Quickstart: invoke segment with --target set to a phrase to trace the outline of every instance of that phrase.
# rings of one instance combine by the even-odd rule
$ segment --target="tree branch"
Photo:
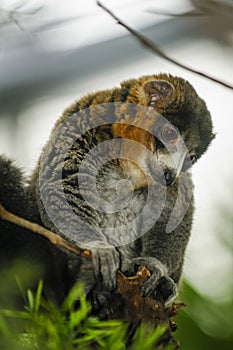
[[[37,234],[41,235],[49,240],[51,243],[67,249],[68,250],[72,252],[88,259],[92,258],[91,257],[91,251],[83,249],[63,238],[57,234],[39,225],[40,224],[33,223],[14,214],[6,210],[0,203],[0,219],[19,226]]]
[[[106,12],[122,26],[129,32],[145,47],[171,63],[175,64],[175,65],[195,74],[196,74],[210,80],[223,86],[233,90],[233,86],[216,78],[212,77],[211,76],[207,74],[192,68],[184,64],[179,62],[173,58],[164,53],[156,44],[130,27],[125,23],[118,17],[109,9],[99,1],[97,0],[97,5],[101,8]]]

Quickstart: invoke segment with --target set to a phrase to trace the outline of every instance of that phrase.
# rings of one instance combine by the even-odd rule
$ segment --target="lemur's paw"
[[[150,297],[154,298],[158,292],[162,297],[164,302],[167,304],[177,295],[177,288],[176,284],[170,276],[169,278],[166,266],[157,259],[152,257],[139,257],[133,259],[131,263],[131,272],[134,267],[134,274],[143,267],[146,267],[150,271],[151,275],[143,284],[141,288],[145,297]]]

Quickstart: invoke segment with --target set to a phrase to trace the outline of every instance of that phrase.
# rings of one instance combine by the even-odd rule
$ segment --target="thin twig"
[[[41,235],[49,240],[51,243],[59,246],[65,248],[70,251],[85,258],[90,259],[91,257],[91,253],[89,250],[85,250],[71,243],[57,234],[35,223],[33,223],[14,214],[6,210],[0,203],[0,219],[9,222],[26,229],[37,234]]]
[[[204,16],[206,15],[202,12],[197,10],[187,11],[189,12],[177,13],[172,13],[167,11],[159,10],[149,9],[144,12],[146,12],[152,14],[163,16],[176,17],[199,17]]]
[[[216,78],[212,77],[207,74],[192,68],[184,64],[177,61],[166,54],[154,43],[150,40],[139,33],[130,27],[125,23],[110,10],[99,1],[97,0],[97,5],[100,7],[106,12],[113,18],[117,21],[118,25],[119,24],[129,31],[141,44],[149,49],[161,57],[174,64],[184,69],[203,77],[221,85],[228,88],[233,90],[233,86]]]

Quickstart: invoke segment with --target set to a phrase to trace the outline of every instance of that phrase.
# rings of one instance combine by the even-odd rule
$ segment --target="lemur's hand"
[[[173,280],[168,274],[166,266],[157,259],[153,257],[139,257],[132,259],[131,266],[131,272],[133,267],[135,273],[143,267],[145,267],[151,272],[151,276],[144,282],[141,288],[143,292],[145,297],[155,297],[158,292],[160,293],[165,303],[167,304],[176,297],[177,293],[177,288],[176,284]]]

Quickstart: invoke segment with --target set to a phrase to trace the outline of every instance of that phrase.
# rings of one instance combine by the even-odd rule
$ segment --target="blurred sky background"
[[[145,49],[107,14],[97,6],[94,0],[69,0],[19,1],[1,0],[0,8],[0,153],[4,153],[14,158],[29,174],[35,166],[42,148],[55,122],[66,107],[86,93],[116,86],[123,80],[153,73],[165,72],[185,78],[194,86],[200,96],[205,100],[212,115],[216,138],[208,151],[193,169],[196,208],[192,238],[188,248],[185,266],[185,275],[197,289],[215,299],[227,298],[227,289],[232,287],[233,257],[221,242],[221,206],[226,204],[233,209],[232,201],[233,191],[232,185],[233,175],[233,123],[232,102],[233,94],[231,90],[179,68],[158,57]],[[232,84],[233,80],[233,24],[232,1],[211,1],[165,0],[161,1],[149,0],[142,1],[132,0],[103,0],[103,4],[107,6],[132,27],[145,35],[156,43],[168,54],[179,61]],[[213,4],[211,8],[207,6],[209,2]]]

